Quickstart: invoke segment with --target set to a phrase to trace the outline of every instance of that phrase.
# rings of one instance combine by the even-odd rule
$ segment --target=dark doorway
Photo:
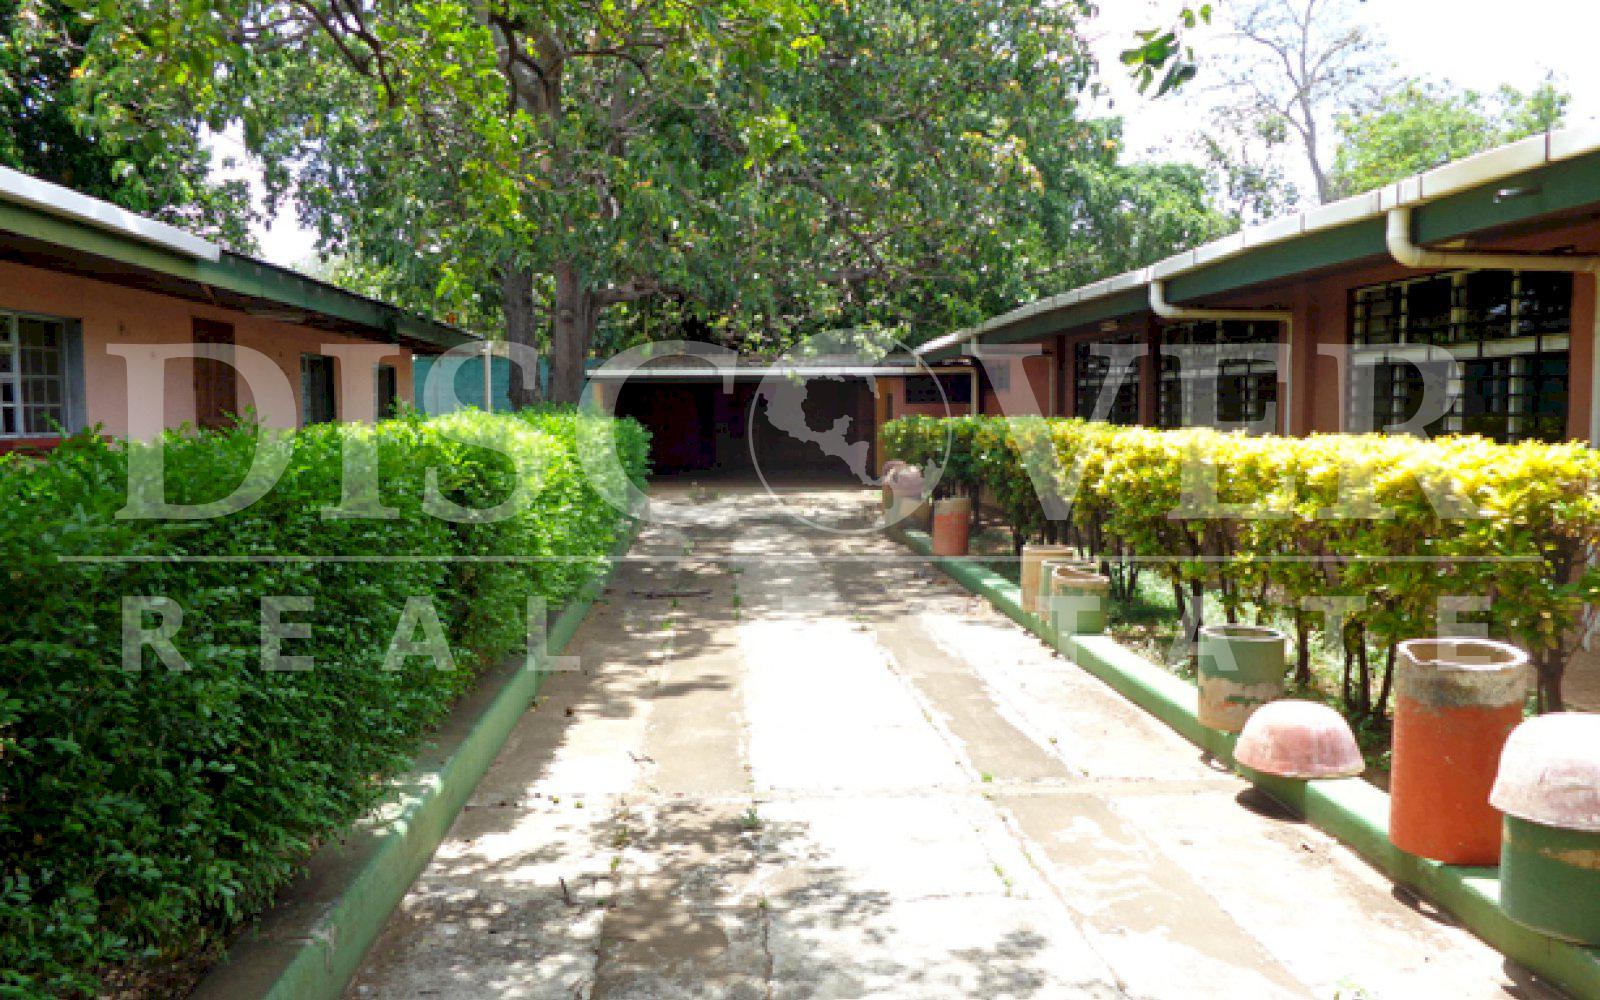
[[[728,388],[720,381],[631,379],[619,389],[616,413],[640,421],[652,434],[652,466],[657,475],[699,474],[743,479],[756,477],[758,460],[761,474],[774,483],[825,481],[843,483],[861,482],[857,469],[872,474],[875,443],[875,394],[866,378],[811,378],[800,384],[781,379],[741,379]]]
[[[337,419],[335,366],[333,357],[307,353],[301,355],[301,426],[308,426],[319,423],[331,422]]]
[[[379,363],[376,369],[376,420],[381,421],[394,418],[398,411],[398,389],[397,372],[394,365]]]
[[[221,428],[229,423],[238,411],[236,369],[226,360],[196,357],[193,361],[193,381],[195,401],[195,422],[198,427],[209,429]],[[195,317],[192,326],[193,342],[197,344],[220,345],[225,347],[224,353],[230,360],[235,342],[234,328],[231,324]]]

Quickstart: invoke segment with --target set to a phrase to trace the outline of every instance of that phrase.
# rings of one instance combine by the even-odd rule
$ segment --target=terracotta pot
[[[939,500],[933,505],[932,520],[932,555],[948,557],[967,555],[969,547],[969,532],[971,520],[971,500],[958,497]]]
[[[1338,711],[1324,704],[1299,700],[1278,700],[1259,707],[1246,722],[1234,750],[1234,760],[1243,769],[1279,777],[1310,780],[1355,777],[1365,770],[1365,762],[1349,723]]]
[[[1398,648],[1392,757],[1390,838],[1403,851],[1451,864],[1493,866],[1500,859],[1502,822],[1489,800],[1506,740],[1521,721],[1532,676],[1527,655],[1516,647],[1482,638],[1410,639]]]

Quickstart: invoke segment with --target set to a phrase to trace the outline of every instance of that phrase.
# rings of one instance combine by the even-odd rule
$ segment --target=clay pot
[[[1532,676],[1527,654],[1513,646],[1483,638],[1413,639],[1399,644],[1395,682],[1390,829],[1391,841],[1404,851],[1450,864],[1492,866],[1500,859],[1502,822],[1489,800],[1506,740],[1521,721]]]
[[[933,505],[931,550],[933,555],[944,557],[965,556],[968,552],[972,505],[968,498],[954,497],[939,500]]]
[[[914,467],[905,466],[896,470],[893,476],[888,480],[892,501],[888,516],[889,523],[925,530],[929,527],[930,508],[925,496],[925,482],[922,472]]]
[[[906,463],[898,459],[885,462],[880,480],[883,510],[887,511],[892,507],[894,496],[891,484],[894,477],[899,470],[906,467]]]
[[[1048,603],[1045,607],[1049,614],[1048,626],[1058,642],[1073,636],[1102,634],[1107,627],[1110,580],[1094,571],[1092,563],[1078,562],[1057,563],[1051,559],[1044,564],[1050,570]]]
[[[1022,551],[1019,579],[1020,598],[1023,610],[1035,614],[1039,607],[1041,564],[1048,558],[1078,558],[1077,550],[1074,546],[1054,544],[1024,544]]]
[[[1365,770],[1365,762],[1348,722],[1339,712],[1324,704],[1299,700],[1278,700],[1259,707],[1246,722],[1234,750],[1234,761],[1243,768],[1264,774],[1293,779],[1326,779],[1356,777]]]

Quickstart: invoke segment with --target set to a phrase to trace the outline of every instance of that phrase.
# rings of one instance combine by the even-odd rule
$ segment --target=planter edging
[[[199,1000],[252,996],[272,1000],[332,1000],[341,996],[371,946],[432,855],[537,694],[547,671],[531,671],[513,659],[485,673],[477,686],[454,709],[411,769],[394,781],[394,790],[372,814],[357,822],[346,837],[317,851],[279,900],[233,943],[223,961],[208,973],[191,996]],[[547,654],[555,655],[565,648],[636,538],[641,523],[630,518],[601,572],[590,579],[551,622],[546,637]]]
[[[1338,839],[1399,884],[1415,890],[1445,910],[1470,931],[1503,954],[1582,997],[1600,998],[1600,949],[1590,949],[1542,935],[1511,920],[1500,907],[1498,869],[1453,866],[1409,855],[1395,847],[1388,839],[1389,794],[1359,778],[1301,781],[1254,775],[1248,780],[1312,825]],[[1108,636],[1072,636],[1058,643],[1048,642],[1048,628],[1020,607],[1020,587],[969,558],[961,559],[932,557],[928,536],[915,530],[897,529],[891,534],[974,593],[986,598],[999,610],[1153,716],[1230,767],[1235,736],[1206,728],[1198,722],[1198,689]]]

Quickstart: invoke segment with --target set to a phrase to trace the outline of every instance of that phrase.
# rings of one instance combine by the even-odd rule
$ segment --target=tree
[[[98,41],[93,24],[63,0],[0,0],[0,164],[181,226],[242,251],[254,248],[248,227],[253,217],[248,188],[240,181],[216,183],[210,176],[211,158],[202,141],[199,123],[187,115],[152,118],[141,113],[133,99],[137,91],[107,89],[92,95],[85,93],[80,81],[82,68]]]
[[[373,7],[354,0],[234,0],[169,8],[109,0],[119,57],[100,66],[107,78],[134,73],[162,84],[171,104],[196,103],[217,120],[242,120],[247,143],[269,163],[269,179],[282,188],[294,173],[306,213],[363,256],[388,239],[397,267],[416,254],[450,259],[437,269],[446,281],[495,281],[520,294],[537,280],[549,285],[554,398],[575,400],[582,386],[582,366],[602,311],[667,289],[727,281],[723,250],[738,233],[737,207],[750,202],[751,162],[788,141],[782,116],[764,117],[760,105],[724,106],[720,78],[758,64],[794,60],[805,43],[802,9],[796,0],[673,0],[585,3],[568,0],[405,0]],[[515,340],[533,339],[524,325],[506,331]],[[517,403],[532,393],[514,380]]]
[[[1562,124],[1571,97],[1548,82],[1526,93],[1507,86],[1487,95],[1471,90],[1458,90],[1447,85],[1410,80],[1381,106],[1364,112],[1341,115],[1336,122],[1340,139],[1330,183],[1340,196],[1373,189],[1460,158],[1556,128]]]
[[[1325,203],[1336,198],[1326,140],[1335,116],[1373,105],[1390,66],[1376,38],[1358,21],[1357,0],[1248,0],[1233,17],[1233,46],[1212,56],[1209,68],[1217,75],[1224,98],[1214,118],[1212,134],[1226,162],[1249,164],[1251,147],[1272,156],[1278,147],[1294,144],[1305,162],[1316,202]],[[1296,198],[1297,192],[1281,189],[1275,198]],[[1257,179],[1271,176],[1257,171]]]
[[[820,41],[817,57],[770,70],[761,83],[794,124],[795,138],[765,165],[755,224],[745,242],[741,298],[702,318],[725,337],[757,351],[781,346],[796,334],[842,328],[894,328],[909,340],[925,339],[1039,296],[1160,257],[1196,238],[1217,234],[1223,222],[1207,209],[1202,177],[1190,168],[1129,167],[1120,163],[1120,122],[1083,119],[1081,96],[1096,69],[1083,46],[1076,4],[1022,5],[996,0],[953,5],[925,0],[860,0],[829,7],[815,29]]]
[[[1020,5],[994,0],[957,5],[926,0],[868,0],[810,8],[798,0],[667,0],[647,6],[516,0],[405,0],[373,9],[345,0],[227,0],[160,17],[132,0],[108,0],[117,55],[95,68],[100,84],[135,75],[174,103],[199,103],[218,125],[238,120],[275,193],[290,191],[349,275],[386,286],[402,303],[472,317],[501,313],[507,340],[535,345],[549,329],[554,399],[576,398],[585,356],[598,345],[685,334],[759,350],[778,349],[802,333],[847,325],[898,326],[921,338],[1096,275],[1132,252],[1159,256],[1215,225],[1183,171],[1121,169],[1115,125],[1080,120],[1078,96],[1094,71],[1077,30],[1081,4]],[[1114,254],[1094,234],[1104,225],[1120,232]],[[513,381],[513,399],[522,404],[532,392]]]

